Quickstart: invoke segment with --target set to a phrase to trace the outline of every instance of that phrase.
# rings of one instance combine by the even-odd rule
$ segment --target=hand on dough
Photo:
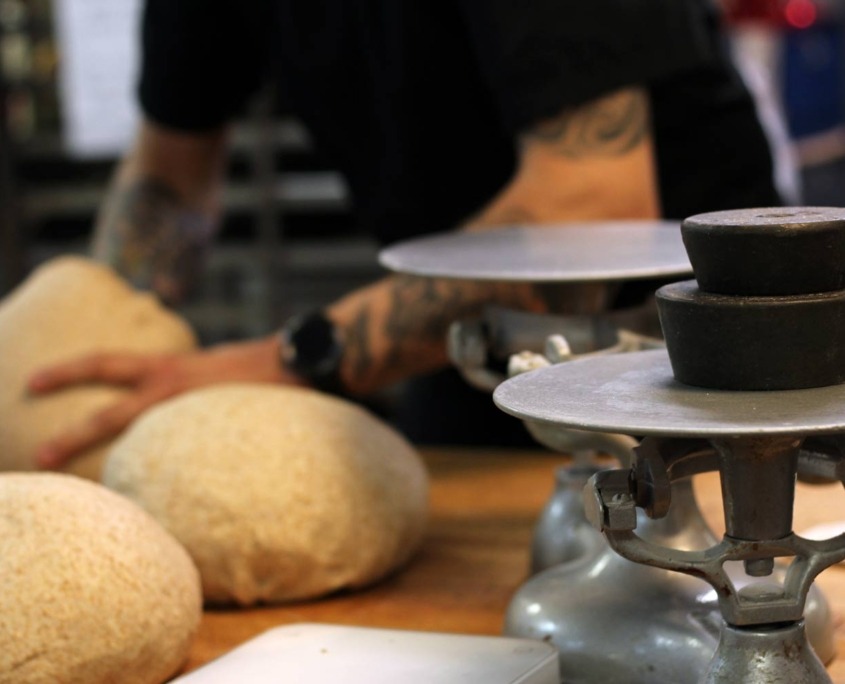
[[[57,468],[87,449],[118,434],[146,409],[170,397],[198,387],[225,382],[253,382],[303,384],[300,379],[283,371],[278,361],[278,341],[275,336],[255,341],[223,345],[195,352],[160,355],[146,355],[111,353],[97,353],[40,370],[29,379],[28,390],[35,395],[46,394],[69,386],[90,383],[103,383],[122,386],[128,390],[126,395],[110,406],[92,415],[85,421],[40,445],[36,453],[36,462],[43,468]]]

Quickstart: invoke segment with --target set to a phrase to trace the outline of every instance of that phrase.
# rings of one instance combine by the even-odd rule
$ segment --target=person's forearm
[[[172,133],[147,123],[142,129],[135,147],[120,165],[99,213],[92,246],[92,256],[113,266],[117,272],[138,288],[155,290],[168,303],[178,303],[196,283],[203,264],[206,251],[217,226],[219,211],[219,193],[222,182],[225,143],[223,132],[196,136]]]
[[[486,305],[495,305],[529,311],[568,313],[596,312],[605,306],[604,290],[588,284],[556,288],[522,283],[489,283],[436,279],[402,275],[390,276],[345,297],[328,308],[328,314],[340,330],[345,345],[340,371],[342,385],[352,394],[365,395],[401,379],[442,368],[448,364],[446,344],[448,328],[455,321],[479,316]]]
[[[340,372],[343,386],[354,394],[366,394],[405,377],[439,368],[447,364],[446,333],[452,321],[478,313],[485,302],[491,300],[492,290],[499,288],[484,284],[437,280],[410,276],[398,275],[388,277],[365,289],[354,292],[329,308],[329,315],[341,331],[344,343],[344,354]],[[534,303],[523,293],[515,292],[523,308],[530,308]]]

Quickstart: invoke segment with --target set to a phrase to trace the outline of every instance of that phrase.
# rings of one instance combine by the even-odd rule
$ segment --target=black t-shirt
[[[777,204],[769,151],[751,99],[723,53],[716,20],[705,0],[291,0],[146,0],[140,97],[148,117],[169,127],[187,130],[210,129],[236,117],[263,82],[273,78],[285,106],[303,120],[320,150],[348,179],[358,220],[383,243],[453,228],[481,207],[511,178],[516,135],[536,122],[620,88],[641,84],[650,90],[663,215],[674,219],[705,211]],[[414,381],[392,420],[416,442],[532,445],[522,425],[496,408],[488,395],[473,389],[452,371]]]
[[[141,103],[150,118],[172,128],[194,130],[212,128],[240,114],[248,98],[267,79],[274,79],[286,106],[305,122],[320,149],[348,179],[358,219],[383,242],[453,228],[488,201],[513,173],[515,135],[538,121],[622,87],[641,83],[650,90],[663,216],[676,219],[704,211],[777,204],[768,145],[756,117],[753,102],[724,54],[716,20],[708,0],[292,0],[148,0],[144,19]]]

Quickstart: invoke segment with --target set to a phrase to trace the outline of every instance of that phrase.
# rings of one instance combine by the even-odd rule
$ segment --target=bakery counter
[[[535,520],[552,491],[556,467],[568,463],[565,457],[540,451],[528,452],[437,448],[423,450],[431,475],[431,510],[428,534],[420,551],[402,571],[366,590],[338,594],[323,600],[251,609],[206,610],[184,671],[192,670],[271,627],[298,622],[316,622],[472,634],[501,634],[504,613],[511,595],[527,576],[530,542]],[[799,484],[795,515],[795,530],[845,519],[845,494],[841,485],[812,486]],[[836,645],[840,656],[828,668],[835,684],[845,684],[845,630],[839,617],[845,614],[845,566],[827,569],[818,579],[837,617]],[[718,475],[710,474],[696,478],[696,493],[704,515],[719,534],[723,528]]]

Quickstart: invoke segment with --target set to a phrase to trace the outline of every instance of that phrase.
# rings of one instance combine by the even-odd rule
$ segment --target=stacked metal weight
[[[845,383],[845,211],[837,208],[811,207],[720,212],[695,216],[682,223],[682,234],[697,280],[665,286],[656,293],[660,318],[675,379],[687,385],[721,391],[753,392],[820,388]],[[720,454],[727,533],[738,544],[747,539],[751,553],[743,560],[747,574],[765,578],[774,568],[773,557],[754,557],[755,539],[762,548],[792,536],[793,484],[799,464],[794,449],[763,433],[759,437],[711,442]],[[759,619],[733,625],[728,613],[717,653],[702,681],[711,684],[757,682],[821,683],[830,681],[818,659],[805,646],[803,620],[783,622],[782,595],[790,596],[790,585],[803,584],[829,563],[823,557],[836,549],[834,544],[823,552],[805,550],[804,565],[818,565],[814,571],[796,572],[779,591],[762,584],[745,598],[758,596],[733,615],[749,617],[755,600]],[[794,410],[800,409],[801,393],[794,395]]]
[[[807,208],[729,211],[698,215],[683,222],[682,235],[697,280],[668,285],[656,292],[661,323],[675,378],[686,384],[713,389],[746,391],[797,389],[827,386],[845,382],[845,209],[811,207]]]

